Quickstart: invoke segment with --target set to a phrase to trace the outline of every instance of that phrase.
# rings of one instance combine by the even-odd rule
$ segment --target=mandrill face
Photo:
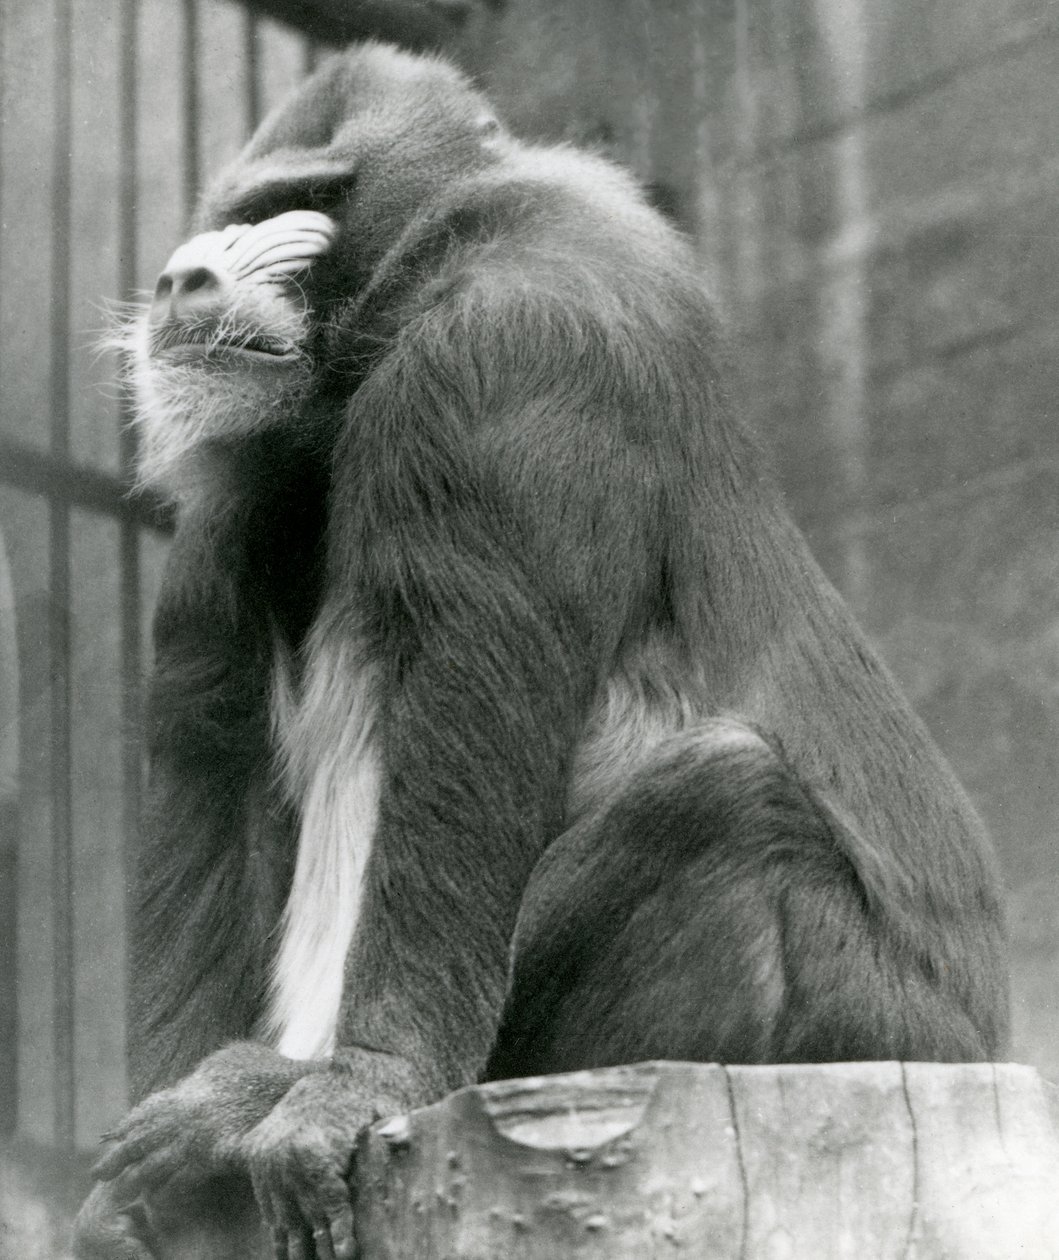
[[[357,307],[389,250],[416,220],[444,201],[446,187],[494,160],[499,130],[487,107],[451,67],[373,44],[328,64],[269,119],[204,198],[197,217],[200,232],[174,250],[158,279],[151,302],[119,334],[140,428],[140,481],[180,498],[202,479],[202,458],[282,425],[294,429],[315,391],[336,386],[338,375],[355,378]],[[327,380],[317,365],[328,363]]]
[[[306,291],[299,282],[330,245],[337,227],[329,217],[314,211],[290,211],[254,224],[237,224],[197,235],[174,251],[159,278],[151,305],[130,332],[131,368],[142,432],[141,476],[175,492],[188,457],[211,441],[224,442],[264,428],[299,405],[310,389],[313,362],[307,348],[312,315]]]

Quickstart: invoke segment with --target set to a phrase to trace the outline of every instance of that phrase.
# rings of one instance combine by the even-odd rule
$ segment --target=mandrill
[[[139,412],[141,479],[174,499],[179,524],[155,623],[157,664],[149,704],[150,798],[139,860],[132,938],[131,1054],[136,1106],[113,1135],[79,1225],[81,1256],[149,1260],[144,1216],[231,1177],[252,1185],[280,1260],[344,1260],[355,1253],[350,1161],[359,1129],[478,1080],[659,1058],[747,1063],[868,1059],[985,1060],[1005,1047],[1006,987],[996,873],[983,829],[946,764],[805,547],[751,437],[727,405],[720,327],[691,249],[622,170],[590,153],[518,142],[450,65],[368,43],[332,60],[271,117],[202,199],[195,236],[171,256],[151,304],[121,335]]]

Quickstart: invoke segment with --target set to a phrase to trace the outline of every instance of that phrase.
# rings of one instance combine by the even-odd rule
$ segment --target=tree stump
[[[715,1260],[913,1260],[1055,1260],[1059,1255],[1059,1142],[1043,1084],[1032,1069],[1015,1065],[853,1064],[750,1067],[654,1063],[500,1083],[459,1092],[441,1103],[374,1128],[358,1152],[358,1220],[366,1260],[550,1260],[573,1255],[581,1260],[684,1256]]]
[[[497,1083],[459,1091],[436,1105],[380,1123],[360,1140],[356,1163],[356,1213],[363,1260],[641,1260],[670,1256],[717,1260],[1059,1260],[1059,1093],[1024,1066],[873,1063],[740,1067],[661,1062]],[[251,1210],[231,1202],[210,1221],[186,1221],[166,1236],[159,1260],[268,1256]]]

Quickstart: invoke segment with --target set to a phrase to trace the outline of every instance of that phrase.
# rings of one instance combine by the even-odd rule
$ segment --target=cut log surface
[[[641,1260],[682,1256],[735,1260],[1059,1260],[1059,1137],[1052,1114],[1055,1091],[1024,1066],[874,1063],[747,1067],[653,1063],[499,1083],[460,1091],[437,1105],[377,1125],[362,1139],[357,1158],[357,1215],[364,1260]]]

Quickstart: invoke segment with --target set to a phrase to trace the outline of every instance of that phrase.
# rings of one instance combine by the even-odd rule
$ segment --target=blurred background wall
[[[991,827],[1010,892],[1016,1057],[1059,1079],[1059,127],[1059,10],[1047,0],[658,0],[511,0],[501,17],[481,18],[464,37],[471,61],[517,131],[590,140],[630,164],[691,234],[734,326],[740,405],[773,452],[792,509],[823,566],[878,644]]]
[[[131,455],[112,356],[96,349],[108,302],[146,290],[184,228],[201,178],[234,153],[263,111],[305,74],[330,44],[365,31],[447,46],[486,85],[517,132],[586,141],[628,163],[693,238],[733,326],[739,404],[771,448],[794,513],[830,575],[878,643],[990,824],[1010,892],[1016,1057],[1059,1080],[1059,440],[1053,415],[1059,379],[1059,11],[1044,0],[563,0],[316,0],[5,0],[0,18],[0,1125],[17,1136],[0,1170],[11,1255],[59,1255],[67,1200],[81,1193],[83,1157],[123,1109],[124,872],[135,838],[142,775],[136,733],[149,613],[167,543],[164,513],[124,495]]]

